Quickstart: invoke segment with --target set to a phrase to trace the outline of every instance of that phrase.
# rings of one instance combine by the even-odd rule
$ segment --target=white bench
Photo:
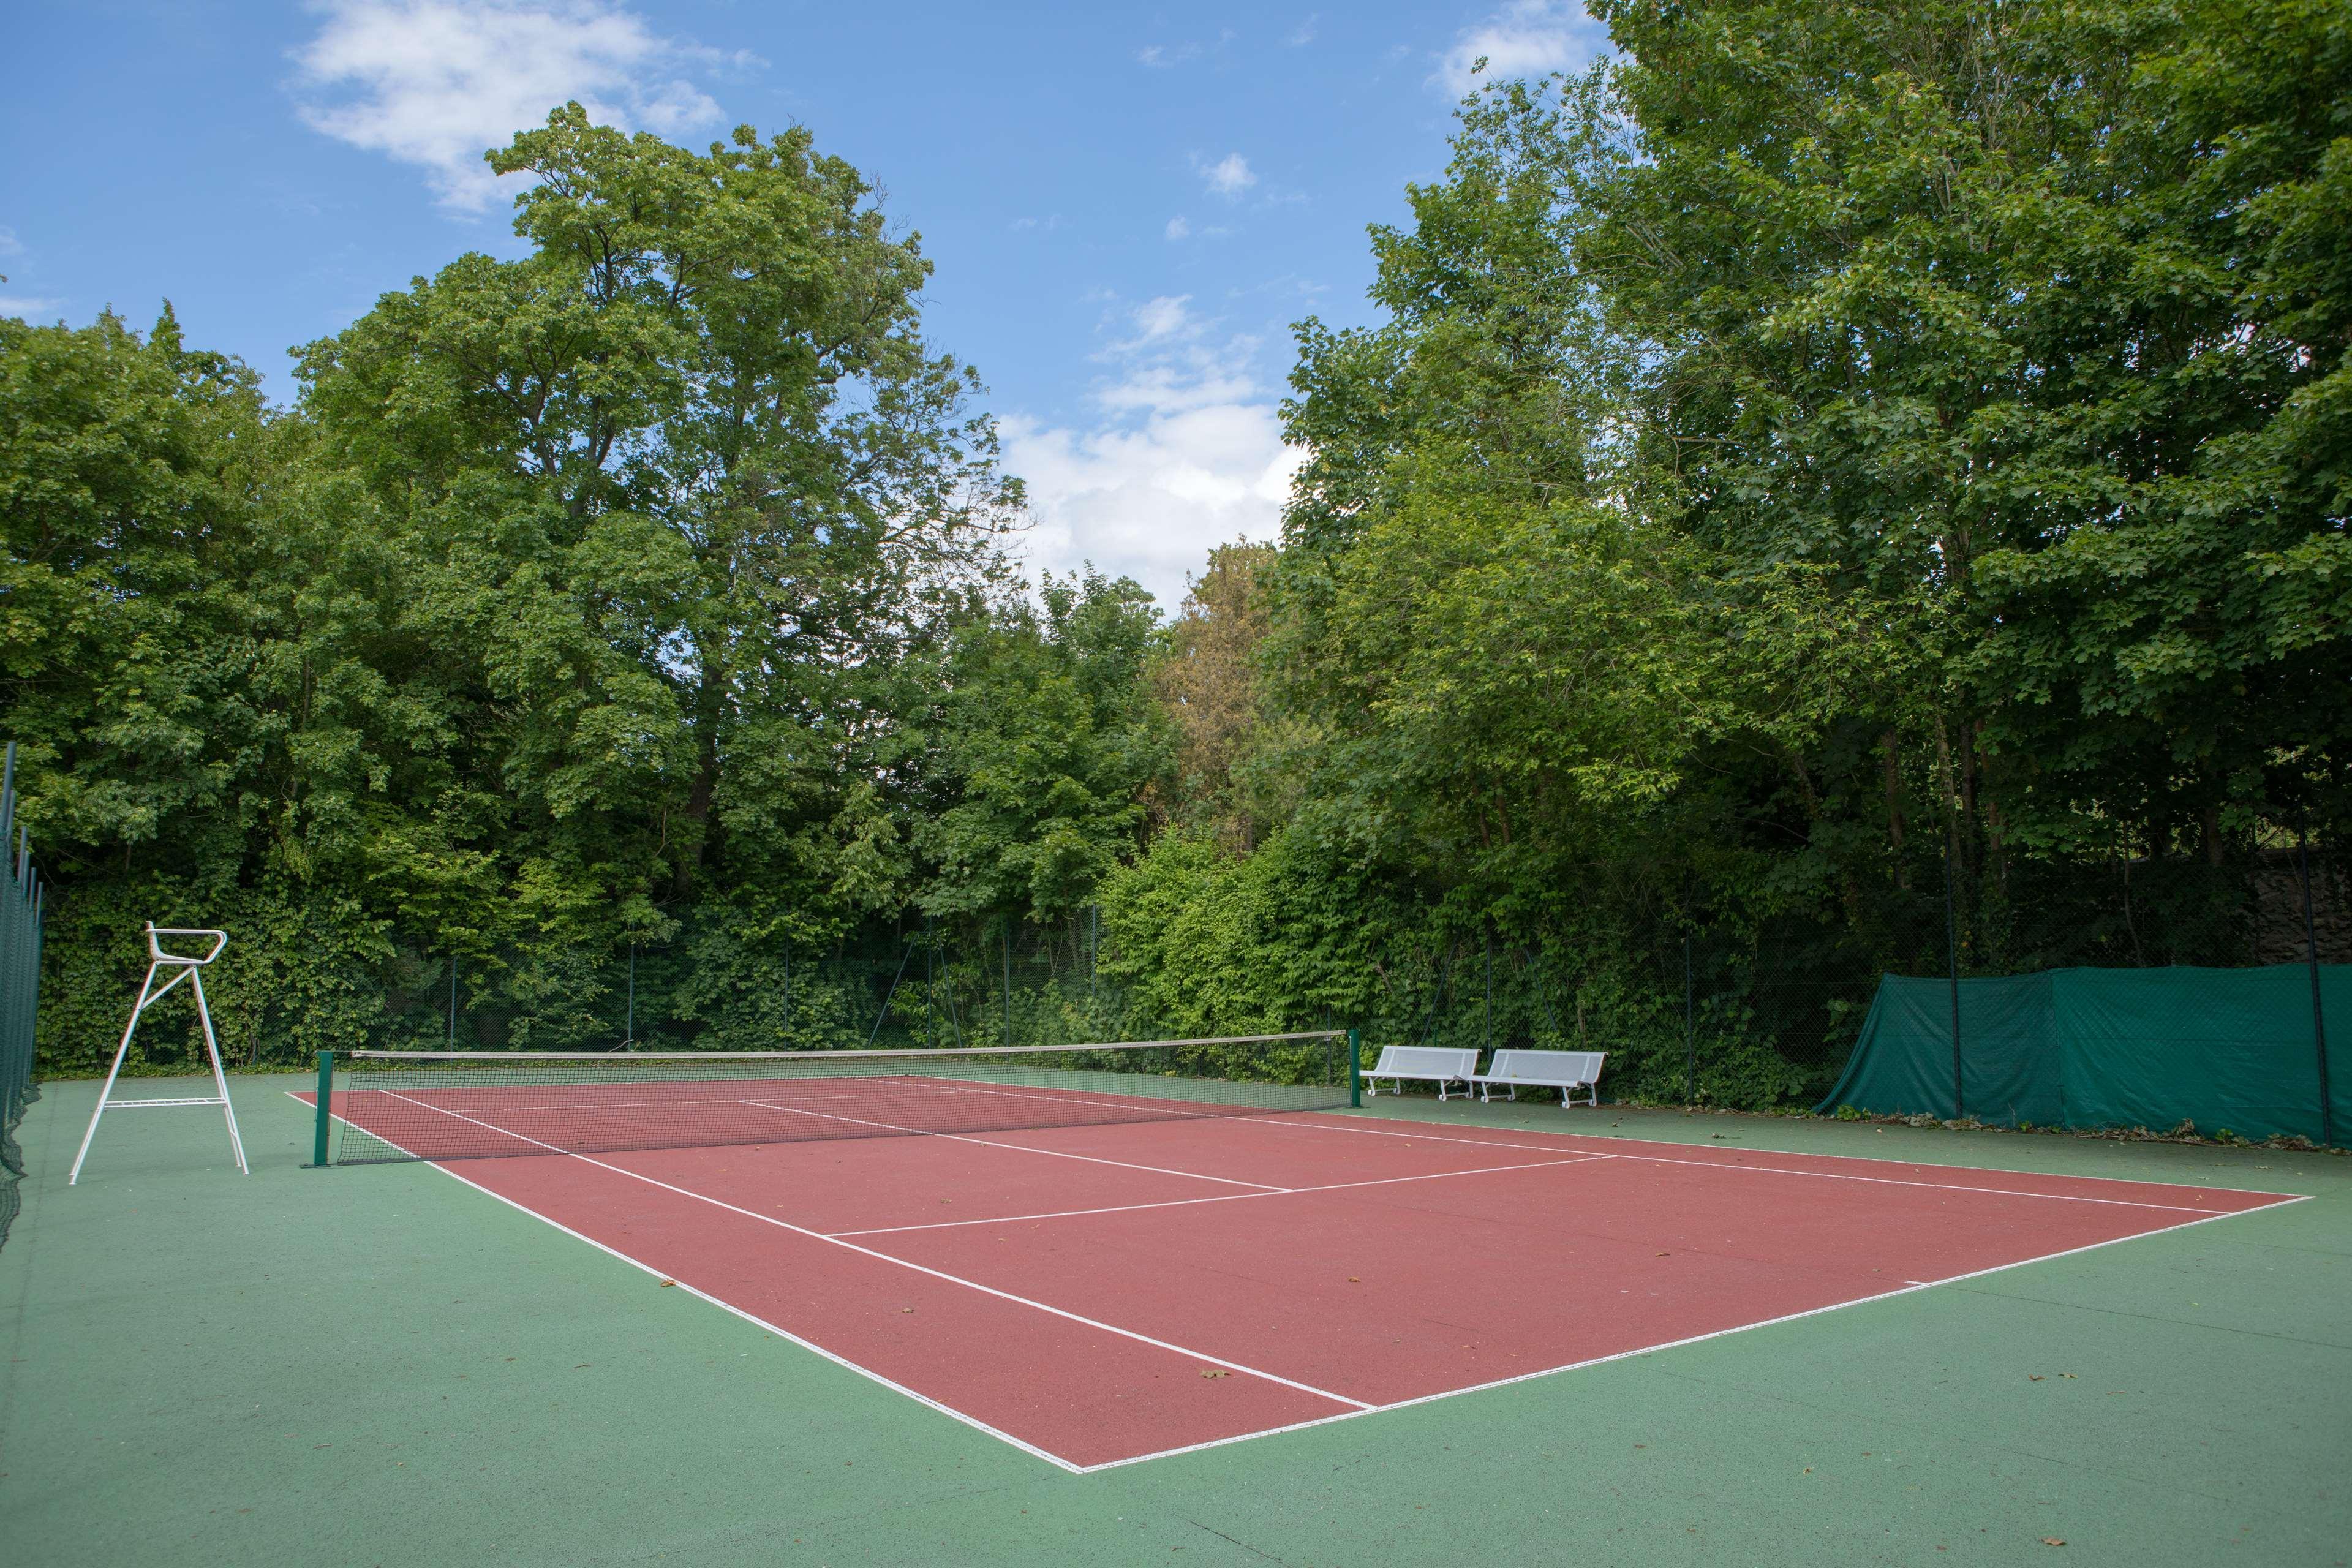
[[[1588,1092],[1583,1103],[1597,1107],[1597,1083],[1606,1053],[1518,1049],[1498,1049],[1487,1072],[1470,1074],[1471,1080],[1478,1085],[1482,1101],[1491,1101],[1491,1087],[1506,1085],[1514,1100],[1517,1087],[1548,1087],[1560,1089],[1562,1108],[1576,1102],[1575,1090],[1580,1088]]]
[[[1377,1065],[1363,1074],[1367,1095],[1377,1093],[1372,1086],[1375,1079],[1387,1079],[1399,1086],[1391,1092],[1400,1093],[1402,1080],[1409,1079],[1437,1082],[1440,1100],[1446,1100],[1448,1083],[1463,1083],[1466,1097],[1469,1082],[1475,1072],[1479,1050],[1470,1048],[1384,1046]]]

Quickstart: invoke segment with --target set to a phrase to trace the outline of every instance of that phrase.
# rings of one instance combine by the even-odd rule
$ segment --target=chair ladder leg
[[[220,1097],[235,1159],[241,1174],[250,1174],[235,1116],[221,1057],[202,983],[200,971],[191,970],[191,976],[216,1089]]]
[[[150,994],[158,965],[151,963],[138,1000],[118,1046],[100,1098],[69,1173],[68,1185],[75,1184],[110,1095],[139,1020],[144,1010],[161,993]]]

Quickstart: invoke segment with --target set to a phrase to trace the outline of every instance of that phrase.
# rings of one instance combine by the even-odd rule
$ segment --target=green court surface
[[[235,1174],[219,1122],[201,1109],[108,1120],[79,1187],[64,1180],[98,1086],[50,1082],[24,1123],[26,1209],[0,1258],[0,1561],[11,1564],[1293,1564],[2066,1563],[2342,1565],[2352,1548],[2352,1160],[2322,1155],[1651,1112],[1381,1099],[1362,1114],[2312,1194],[2313,1199],[1556,1376],[1094,1474],[1067,1475],[726,1313],[420,1164],[309,1171],[310,1112],[284,1094],[297,1079],[233,1079],[255,1173]]]

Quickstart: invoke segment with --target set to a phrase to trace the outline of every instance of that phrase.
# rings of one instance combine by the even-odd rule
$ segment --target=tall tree
[[[937,787],[915,835],[935,868],[922,900],[929,911],[990,924],[1066,919],[1090,899],[1104,877],[1139,849],[1148,819],[1146,799],[1166,782],[1171,744],[1167,718],[1151,700],[1144,674],[1155,637],[1149,597],[1133,581],[1090,573],[1069,579],[1044,578],[1035,603],[1015,596],[961,623],[946,654],[929,774]]]
[[[810,875],[809,857],[875,832],[867,792],[833,793],[842,770],[891,770],[895,671],[966,583],[984,576],[1020,496],[996,470],[993,429],[966,408],[975,374],[922,344],[917,295],[929,269],[915,237],[892,237],[862,177],[843,161],[815,155],[804,130],[761,141],[747,128],[703,154],[593,125],[575,104],[490,158],[498,171],[535,175],[515,221],[534,252],[516,263],[467,256],[306,355],[307,407],[406,509],[475,513],[499,531],[488,548],[524,558],[495,576],[523,605],[485,606],[530,626],[532,603],[586,643],[521,658],[529,679],[562,670],[581,697],[527,704],[533,730],[520,756],[556,818],[612,800],[644,816],[662,873],[647,889],[680,900],[724,865],[723,886],[759,874]]]

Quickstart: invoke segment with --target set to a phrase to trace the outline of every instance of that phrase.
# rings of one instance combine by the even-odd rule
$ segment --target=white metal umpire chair
[[[249,1174],[201,978],[201,970],[217,958],[227,943],[227,933],[219,930],[155,927],[151,921],[145,929],[152,960],[137,1002],[118,1047],[103,1089],[68,1178],[68,1185],[76,1183],[103,1114],[109,1110],[169,1108],[217,1105],[223,1109],[235,1160],[241,1173]],[[207,1049],[216,1093],[215,1097],[112,1099],[112,1091],[131,1042],[143,1013],[184,980],[190,981]],[[211,950],[200,957],[166,952],[162,938],[196,937],[212,939]],[[158,986],[158,975],[167,970],[173,972]]]

